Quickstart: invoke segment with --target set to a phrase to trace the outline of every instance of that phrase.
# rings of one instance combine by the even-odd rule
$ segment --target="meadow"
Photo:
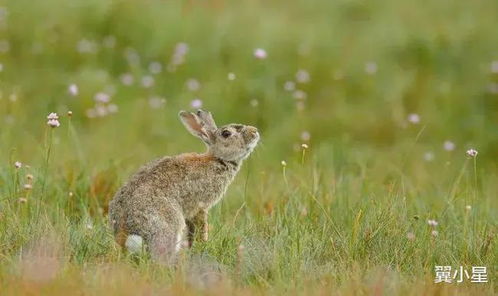
[[[47,0],[43,1],[5,0],[0,2],[0,295],[415,295],[494,295],[497,291],[498,245],[498,1],[360,1],[356,0],[266,1]],[[201,108],[211,111],[219,125],[234,122],[258,126],[262,142],[245,163],[223,200],[210,211],[210,241],[196,243],[191,250],[181,250],[179,264],[173,269],[154,263],[146,254],[130,255],[115,244],[107,220],[108,204],[116,191],[138,167],[160,156],[204,150],[204,145],[185,130],[178,118],[178,111]],[[435,266],[451,266],[452,283],[435,283]],[[471,283],[471,267],[487,267],[487,283]],[[470,274],[458,283],[460,266]]]

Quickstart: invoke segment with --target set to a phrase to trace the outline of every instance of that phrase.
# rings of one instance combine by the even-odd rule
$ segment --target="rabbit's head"
[[[227,161],[240,161],[246,158],[253,150],[256,146],[260,137],[257,128],[248,125],[236,124],[229,124],[218,128],[210,112],[198,109],[196,113],[181,111],[179,114],[180,119],[190,133],[199,138],[207,145],[209,152],[215,157]]]

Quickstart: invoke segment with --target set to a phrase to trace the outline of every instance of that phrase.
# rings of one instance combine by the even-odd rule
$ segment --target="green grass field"
[[[119,1],[101,0],[43,1],[11,0],[0,4],[0,295],[223,295],[493,295],[497,293],[498,267],[498,2],[494,1],[285,1]],[[176,269],[156,264],[146,255],[129,255],[115,244],[107,222],[107,204],[118,188],[141,165],[160,156],[203,150],[205,146],[186,131],[178,119],[178,111],[200,107],[212,111],[219,125],[233,122],[256,125],[263,138],[229,189],[224,199],[210,211],[210,240],[182,251]],[[435,283],[435,266],[452,266],[451,276],[461,266],[470,273],[472,266],[487,266],[488,283],[473,283],[466,277],[462,283]],[[60,127],[50,128],[46,116],[53,111],[59,114]],[[479,152],[475,158],[465,154],[471,147]]]

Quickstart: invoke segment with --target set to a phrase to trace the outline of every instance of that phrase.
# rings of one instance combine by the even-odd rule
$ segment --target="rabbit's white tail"
[[[129,253],[138,253],[142,252],[143,246],[143,240],[141,236],[137,235],[129,235],[127,238],[125,245]]]

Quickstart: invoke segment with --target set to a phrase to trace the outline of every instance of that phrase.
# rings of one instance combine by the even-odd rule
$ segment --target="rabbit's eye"
[[[228,138],[231,134],[231,132],[227,130],[224,130],[221,134],[224,138]]]

